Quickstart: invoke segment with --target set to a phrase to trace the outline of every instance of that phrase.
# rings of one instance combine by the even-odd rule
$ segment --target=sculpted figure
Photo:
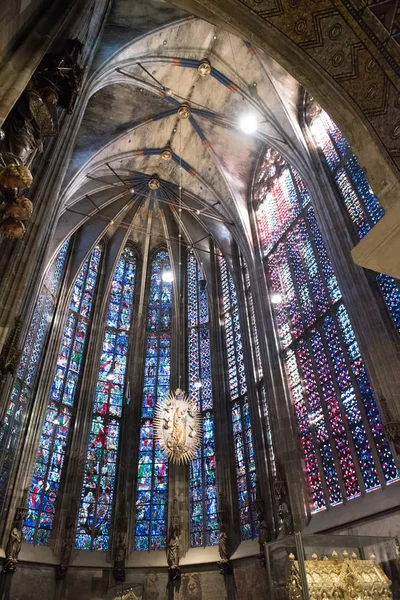
[[[37,154],[43,152],[43,141],[45,136],[54,136],[56,132],[55,122],[49,108],[58,102],[58,95],[48,87],[40,93],[34,89],[27,90],[21,96],[5,121],[3,128],[5,135],[4,139],[0,142],[0,154],[1,162],[5,165],[14,164],[25,165],[29,170]]]
[[[6,548],[6,560],[15,562],[18,560],[18,556],[21,549],[22,541],[22,532],[16,527],[14,527],[11,532]]]
[[[226,529],[221,529],[219,536],[218,547],[221,560],[225,562],[229,560],[228,547],[228,536],[225,530]]]

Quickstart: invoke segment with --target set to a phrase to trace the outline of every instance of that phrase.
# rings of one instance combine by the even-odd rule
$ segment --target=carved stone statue
[[[167,553],[167,558],[171,580],[180,580],[180,569],[179,565],[180,557],[180,543],[179,539],[180,535],[180,518],[177,498],[175,498],[173,504],[170,530]]]
[[[6,559],[3,568],[3,573],[11,573],[15,572],[18,561],[18,557],[21,549],[23,537],[22,528],[27,512],[26,506],[27,500],[26,493],[22,501],[26,503],[17,509],[12,527],[6,547]]]
[[[20,97],[4,123],[3,128],[5,135],[4,139],[0,144],[0,161],[3,165],[14,164],[23,165],[30,169],[37,154],[43,152],[43,142],[45,137],[54,136],[57,132],[55,124],[55,114],[51,114],[51,107],[57,103],[58,96],[48,88],[41,92],[34,89],[28,89]]]
[[[11,531],[9,539],[6,548],[6,560],[15,563],[17,562],[18,556],[21,549],[22,541],[22,532],[15,526]]]
[[[218,545],[219,554],[221,559],[221,561],[228,561],[229,559],[228,548],[228,536],[225,530],[226,529],[221,529],[219,534]]]
[[[288,498],[286,486],[285,482],[281,479],[277,479],[274,485],[274,490],[278,505],[278,509],[277,513],[279,518],[279,530],[278,539],[285,536],[292,535],[294,531],[293,525],[293,521]]]
[[[56,575],[57,579],[64,579],[67,571],[73,548],[75,539],[75,516],[70,515],[66,519],[64,534],[64,538],[62,543],[61,554],[61,564],[57,566]]]
[[[126,533],[125,528],[121,528],[118,533],[115,555],[114,564],[113,574],[116,581],[125,581],[125,563],[127,548],[126,537]]]

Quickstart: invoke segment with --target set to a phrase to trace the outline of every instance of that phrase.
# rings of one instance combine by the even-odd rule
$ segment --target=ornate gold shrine
[[[139,595],[138,596],[132,588],[129,589],[119,593],[118,595],[113,598],[113,600],[141,600],[142,596],[141,594]]]
[[[309,596],[310,600],[392,600],[392,594],[390,589],[391,581],[375,561],[373,554],[370,560],[360,560],[354,553],[350,559],[346,550],[340,560],[335,550],[332,554],[332,561],[325,556],[323,560],[319,560],[316,554],[312,554],[313,560],[304,560]],[[292,553],[290,557],[291,564],[288,581],[289,600],[303,600],[304,596],[301,585],[299,565]]]
[[[174,392],[171,392],[167,398],[159,403],[155,409],[155,416],[154,420],[156,436],[162,450],[165,451],[169,460],[176,463],[188,463],[195,455],[201,443],[201,417],[194,404],[182,390],[178,389]]]

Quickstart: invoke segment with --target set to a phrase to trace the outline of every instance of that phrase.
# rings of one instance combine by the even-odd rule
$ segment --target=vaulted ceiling
[[[102,236],[112,237],[122,228],[127,233],[140,244],[150,237],[150,247],[159,245],[162,237],[176,247],[180,231],[186,243],[198,250],[206,249],[206,236],[210,234],[228,256],[231,240],[236,239],[246,256],[251,256],[252,246],[248,205],[255,166],[266,143],[274,146],[295,165],[307,180],[311,170],[298,123],[299,106],[304,93],[298,83],[271,58],[257,51],[243,40],[200,19],[185,15],[160,0],[131,2],[116,0],[98,47],[91,74],[83,91],[82,119],[62,191],[63,211],[53,240],[52,251],[70,234],[79,229],[85,250]],[[244,134],[238,126],[241,116],[250,113],[256,116],[258,124],[255,134]],[[197,67],[206,58],[212,66],[209,76],[201,76]],[[183,119],[177,115],[182,103],[190,104],[190,117]],[[158,190],[150,190],[148,183],[155,174],[161,180]],[[167,146],[172,150],[171,160],[165,160],[161,154]]]

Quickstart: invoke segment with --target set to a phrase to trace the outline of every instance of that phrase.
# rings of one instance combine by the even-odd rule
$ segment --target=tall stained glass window
[[[48,405],[36,457],[28,501],[28,512],[24,526],[24,538],[26,542],[41,545],[48,544],[55,514],[55,509],[70,426],[76,390],[80,373],[88,326],[91,313],[102,248],[96,246],[84,264],[75,281],[70,301],[68,314],[59,352]]]
[[[240,255],[240,261],[244,282],[246,310],[247,310],[248,328],[251,333],[251,342],[253,353],[254,373],[259,403],[261,408],[265,442],[268,449],[270,469],[274,478],[277,474],[275,453],[273,445],[271,423],[266,392],[264,384],[258,333],[256,322],[253,297],[250,281],[250,277],[247,265],[242,255]]]
[[[122,253],[117,264],[112,281],[100,361],[86,461],[75,545],[77,549],[108,550],[112,516],[113,501],[116,479],[116,470],[123,402],[129,338],[132,316],[137,261],[133,250],[128,245]]]
[[[136,502],[136,516],[134,546],[134,550],[158,550],[166,547],[166,535],[168,488],[167,458],[160,448],[154,437],[153,430],[154,407],[159,400],[167,397],[170,387],[170,361],[172,306],[172,284],[163,274],[171,269],[168,252],[163,250],[154,255],[151,265],[151,272],[145,355],[144,379],[139,447],[139,459]]]
[[[347,141],[327,113],[318,108],[310,123],[310,130],[335,183],[344,207],[350,219],[357,237],[361,240],[383,216],[384,212],[378,201],[373,193],[361,168]],[[386,306],[398,333],[400,333],[400,286],[399,281],[387,275],[377,274],[376,281]]]
[[[218,543],[216,471],[215,453],[212,385],[210,352],[208,298],[206,283],[194,254],[189,253],[187,257],[187,302],[188,306],[187,319],[189,396],[202,414],[203,426],[203,438],[201,447],[197,451],[196,457],[190,462],[190,540],[193,547],[212,545]]]
[[[274,314],[282,348],[283,361],[296,415],[303,448],[308,479],[312,494],[312,511],[317,511],[378,488],[397,479],[398,474],[364,364],[321,233],[304,184],[297,172],[287,164],[278,152],[268,149],[256,178],[256,220],[270,292],[275,294]]]
[[[253,443],[247,392],[247,386],[243,351],[237,292],[233,279],[223,256],[219,252],[218,259],[222,286],[223,312],[228,368],[228,381],[231,404],[231,408],[235,455],[241,537],[243,540],[253,538],[256,534],[258,523],[255,509],[256,485],[256,472]]]
[[[13,386],[6,413],[3,418],[0,431],[0,511],[3,505],[16,450],[19,441],[24,419],[28,411],[36,383],[38,372],[54,313],[57,296],[60,286],[69,244],[69,240],[62,245],[58,255],[47,272],[43,283],[41,287],[25,343],[16,379]]]

